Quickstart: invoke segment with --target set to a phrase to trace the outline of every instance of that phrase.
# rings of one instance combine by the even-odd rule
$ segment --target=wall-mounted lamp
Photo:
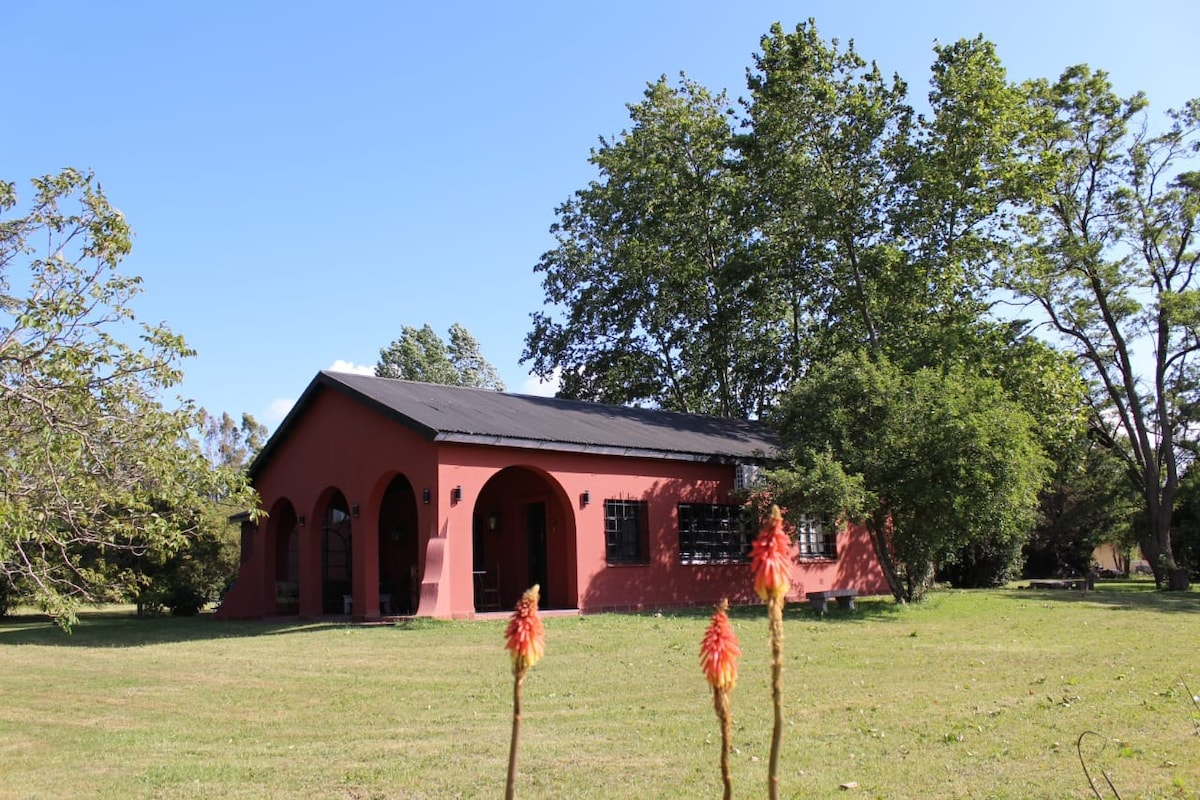
[[[590,502],[590,491],[584,490],[580,496],[581,504],[584,507],[588,506]]]
[[[451,498],[452,502],[457,503],[461,501],[462,497],[462,489],[461,485],[459,485],[454,487],[451,491]]]
[[[495,512],[493,512],[487,516],[487,527],[490,532],[494,533],[498,530],[499,522],[499,515]]]
[[[306,518],[305,513],[300,513],[297,518],[297,522],[299,527],[303,528],[305,526]]]
[[[422,491],[422,500],[423,504],[430,504],[430,489],[425,487]]]
[[[353,503],[351,506],[351,514],[353,518],[358,518],[360,513],[360,508],[358,503]]]

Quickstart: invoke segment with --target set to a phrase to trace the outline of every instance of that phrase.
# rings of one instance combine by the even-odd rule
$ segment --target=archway
[[[564,492],[556,480],[545,472],[527,467],[507,467],[491,477],[480,491],[473,513],[473,569],[475,576],[475,609],[481,611],[511,608],[524,590],[536,582],[541,588],[541,605],[546,608],[575,608],[578,602],[574,517]]]
[[[346,599],[352,594],[352,542],[351,519],[348,505],[342,492],[335,490],[330,497],[322,517],[321,544],[322,610],[324,614],[349,614]]]
[[[380,609],[383,614],[414,614],[418,606],[421,578],[419,567],[418,517],[416,496],[410,481],[402,474],[394,477],[387,486],[380,504],[378,536],[379,540],[379,565]]]

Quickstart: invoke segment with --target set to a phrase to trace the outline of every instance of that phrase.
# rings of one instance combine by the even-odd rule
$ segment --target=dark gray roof
[[[323,370],[317,375],[254,462],[252,473],[264,463],[293,420],[323,388],[345,393],[421,434],[427,440],[548,450],[695,461],[764,462],[777,456],[780,444],[768,427],[758,422],[695,415],[389,379]]]

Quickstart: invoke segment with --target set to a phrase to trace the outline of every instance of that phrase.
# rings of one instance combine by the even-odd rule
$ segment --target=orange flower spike
[[[722,600],[713,616],[710,624],[702,640],[700,651],[700,660],[702,668],[710,685],[716,689],[729,690],[734,687],[737,677],[737,660],[741,653],[739,642],[727,616],[728,600]]]
[[[536,664],[542,657],[545,649],[544,628],[538,613],[538,607],[540,587],[536,584],[525,592],[516,605],[506,630],[506,647],[511,653],[514,674],[520,675]]]
[[[788,566],[790,559],[790,540],[783,530],[783,519],[778,506],[773,505],[770,510],[770,516],[751,547],[751,558],[755,591],[762,600],[773,598],[779,600],[783,599],[789,589]]]

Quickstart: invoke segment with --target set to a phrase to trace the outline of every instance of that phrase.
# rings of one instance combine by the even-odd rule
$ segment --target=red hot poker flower
[[[741,653],[739,643],[727,615],[728,601],[723,599],[712,616],[712,620],[702,640],[700,652],[700,662],[707,679],[714,689],[729,690],[734,687],[737,677],[737,660]]]
[[[538,613],[538,607],[540,586],[536,584],[525,592],[516,605],[506,630],[506,647],[510,652],[512,658],[514,675],[521,675],[540,660],[545,651],[544,628]]]
[[[788,567],[790,556],[790,540],[783,530],[783,519],[778,506],[773,505],[766,523],[751,548],[751,557],[755,591],[763,601],[769,598],[783,600],[789,588]]]

